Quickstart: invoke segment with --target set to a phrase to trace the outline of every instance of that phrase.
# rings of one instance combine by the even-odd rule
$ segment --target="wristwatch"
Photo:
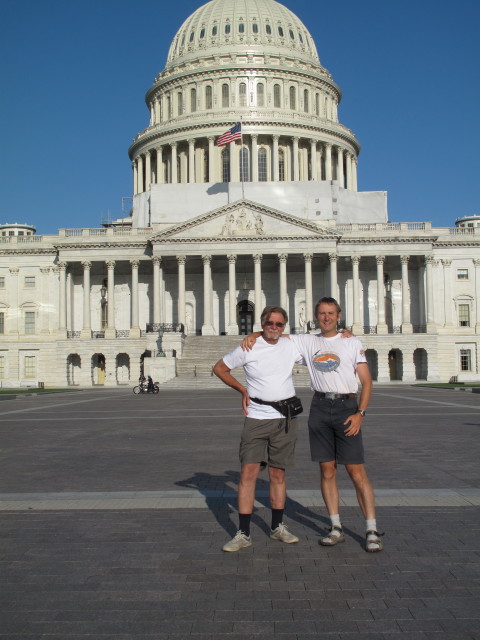
[[[362,417],[365,417],[366,413],[366,411],[364,410],[359,409],[358,408],[357,413],[360,413]]]

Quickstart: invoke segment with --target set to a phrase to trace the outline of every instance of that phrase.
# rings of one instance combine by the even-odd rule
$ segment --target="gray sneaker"
[[[238,530],[235,536],[228,542],[222,547],[222,550],[228,552],[235,552],[241,550],[239,549],[246,548],[252,546],[252,540],[250,536],[246,536],[241,530]]]
[[[280,541],[289,544],[295,543],[299,542],[299,538],[290,532],[288,530],[287,526],[281,523],[273,530],[271,530],[270,537],[271,539]]]

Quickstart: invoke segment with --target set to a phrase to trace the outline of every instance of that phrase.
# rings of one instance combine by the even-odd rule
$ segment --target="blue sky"
[[[82,0],[0,0],[1,121],[0,222],[27,222],[35,225],[38,233],[55,233],[59,227],[99,227],[102,215],[121,216],[121,198],[132,194],[131,168],[127,150],[134,136],[148,125],[149,114],[143,99],[156,74],[163,69],[171,40],[184,19],[203,3],[192,0],[169,6],[158,0]],[[388,190],[389,218],[394,221],[430,221],[436,226],[453,226],[456,217],[480,212],[479,197],[480,157],[479,113],[480,7],[478,0],[363,0],[328,1],[287,0],[284,4],[299,16],[314,37],[322,64],[330,71],[344,93],[339,112],[340,121],[354,131],[362,146],[359,162],[359,190]]]

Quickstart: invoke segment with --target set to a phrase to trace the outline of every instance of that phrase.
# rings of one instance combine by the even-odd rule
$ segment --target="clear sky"
[[[35,225],[38,233],[56,233],[59,227],[100,227],[101,216],[121,217],[121,197],[132,195],[132,173],[127,151],[134,136],[148,125],[149,114],[143,98],[156,76],[164,67],[169,46],[180,25],[203,1],[185,0],[177,5],[158,0],[0,0],[1,120],[0,222],[27,222]],[[358,167],[359,190],[387,190],[390,221],[430,221],[436,226],[453,226],[456,217],[479,213],[480,151],[479,119],[480,7],[479,0],[314,0],[287,0],[284,4],[302,20],[314,38],[321,61],[344,92],[339,111],[340,122],[354,131],[362,146]]]

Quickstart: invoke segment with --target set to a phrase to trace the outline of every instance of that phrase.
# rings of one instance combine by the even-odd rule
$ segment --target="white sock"
[[[371,533],[367,535],[367,543],[370,548],[374,548],[375,547],[379,548],[380,546],[375,540],[377,536]],[[367,519],[366,522],[366,531],[376,531],[376,519]]]
[[[335,515],[330,515],[331,523],[332,528],[337,527],[341,528],[341,523],[339,514],[333,514]],[[329,534],[340,537],[340,533],[337,529],[332,529],[332,532]]]
[[[372,530],[376,531],[377,530],[376,519],[367,519],[366,522],[366,531]]]

